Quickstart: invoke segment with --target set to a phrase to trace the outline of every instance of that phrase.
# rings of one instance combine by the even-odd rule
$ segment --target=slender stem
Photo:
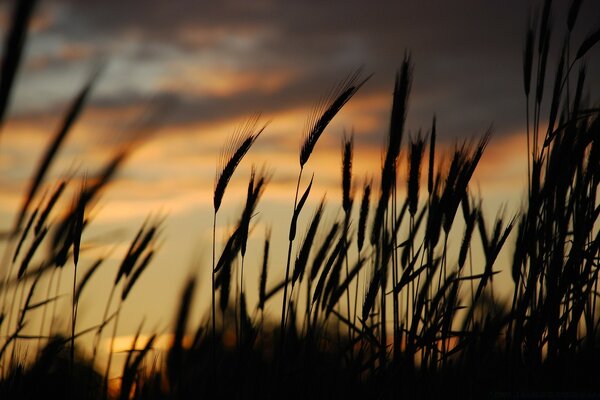
[[[112,336],[110,346],[108,357],[108,360],[105,372],[104,379],[104,388],[105,394],[108,394],[108,386],[109,374],[111,366],[114,347],[115,338],[117,333],[119,319],[121,308],[122,302],[120,302],[115,319],[115,323],[114,323]]]
[[[215,303],[216,298],[215,295],[215,246],[216,246],[215,242],[217,227],[217,212],[215,211],[213,215],[213,259],[212,268],[210,272],[212,287],[211,285],[212,299],[212,338],[214,342],[216,335],[216,317],[217,313]],[[214,345],[213,347],[213,356],[214,354]]]
[[[592,307],[591,311],[592,321],[596,314],[597,302],[597,298],[599,298],[595,295],[590,297],[592,297]],[[591,329],[589,333],[587,333],[588,337],[592,339],[596,337],[596,323],[592,323],[592,325]],[[594,288],[592,293],[598,293],[598,283],[597,272],[595,277],[594,284]]]
[[[286,308],[285,320],[288,321],[289,319],[290,310],[293,308],[291,306],[294,294],[294,286],[292,283],[290,290],[289,299],[288,304]]]
[[[241,268],[240,285],[240,293],[244,293],[244,264],[245,256],[242,256],[241,264]]]
[[[2,303],[0,309],[1,314],[6,315],[6,303],[8,291],[10,277],[13,271],[14,265],[11,259],[11,255],[15,251],[16,247],[16,235],[13,235],[8,242],[5,247],[3,252],[1,264],[3,266],[8,265],[8,269],[4,278],[4,288],[2,298]],[[5,337],[9,337],[9,326],[6,322],[5,327]]]
[[[570,85],[569,81],[570,69],[569,70],[564,78],[565,81],[566,79],[566,97],[567,111],[567,115],[570,115]],[[570,44],[571,34],[570,30],[567,34],[566,56],[567,63],[569,62],[570,58]],[[561,89],[562,87],[562,82],[561,84]]]
[[[382,264],[382,274],[380,282],[382,287],[380,288],[381,294],[380,300],[381,300],[380,320],[381,338],[380,364],[380,368],[385,368],[387,355],[387,343],[386,320],[386,280],[387,280],[385,276],[387,272],[386,267]],[[380,251],[384,251],[383,249]]]
[[[241,259],[240,274],[240,278],[238,283],[239,287],[239,339],[238,344],[240,347],[243,343],[244,331],[244,325],[243,318],[245,317],[242,313],[242,296],[244,291],[243,282],[243,276],[244,262],[245,258],[243,255]]]
[[[286,268],[286,272],[284,284],[284,289],[281,319],[280,334],[281,336],[280,343],[282,351],[285,341],[286,314],[286,308],[287,292],[292,249],[293,243],[293,239],[290,239],[288,248]],[[290,223],[290,227],[295,214],[298,200],[299,187],[303,171],[303,167],[301,167],[298,177],[295,195],[294,206],[292,216],[292,220]]]
[[[212,257],[211,280],[211,294],[212,298],[211,305],[212,310],[211,314],[212,324],[212,344],[211,348],[212,358],[213,372],[216,378],[216,314],[216,301],[215,284],[216,242],[216,225],[217,211],[215,210],[213,217],[212,247]]]
[[[241,300],[240,291],[240,287],[239,283],[240,279],[240,272],[237,267],[235,270],[235,277],[234,277],[236,289],[235,288],[234,311],[234,323],[235,333],[236,347],[239,352],[240,349],[240,335],[241,309],[239,305]],[[239,314],[239,319],[237,318]]]
[[[438,285],[437,290],[436,292],[440,290],[447,277],[447,271],[446,264],[447,260],[446,258],[447,254],[447,250],[448,234],[444,232],[444,242],[441,261],[441,265],[440,272],[438,278]],[[445,301],[445,294],[443,294],[443,298]]]
[[[470,247],[468,251],[469,257],[469,271],[471,276],[475,275],[474,274],[473,269],[473,260],[471,248]],[[472,305],[475,301],[475,293],[474,284],[473,280],[470,280],[471,298],[471,303]]]
[[[40,324],[40,337],[38,338],[36,352],[36,359],[39,357],[41,346],[42,337],[44,336],[44,330],[48,305],[48,303],[43,306],[41,321]],[[46,299],[51,299],[51,291],[53,280],[55,273],[56,269],[52,269],[50,276],[46,293]],[[57,299],[53,300],[57,302]]]
[[[356,275],[355,282],[354,304],[353,307],[353,317],[352,321],[354,326],[356,326],[357,312],[358,294],[359,290],[360,274],[360,268]],[[362,252],[358,251],[357,256],[357,262],[359,262],[360,261],[361,253]]]
[[[409,301],[412,306],[411,312],[408,314],[412,316],[414,311],[416,300],[417,295],[415,290],[415,286],[414,282],[410,282],[409,287],[411,288]],[[410,237],[416,237],[415,229],[415,225],[414,216],[411,216],[409,224],[410,226]],[[409,245],[409,252],[410,258],[409,263],[413,261],[414,256],[415,258],[413,241],[411,240],[408,245]],[[407,317],[405,322],[407,325],[409,320]],[[406,307],[409,308],[409,302],[407,301]],[[417,289],[418,287],[418,278],[420,278],[420,274],[417,279]],[[408,291],[408,285],[407,288]]]
[[[379,283],[380,287],[379,318],[378,324],[380,332],[380,350],[379,355],[380,363],[379,367],[383,369],[385,368],[387,353],[387,342],[386,319],[386,292],[385,294],[387,276],[386,263],[383,262],[384,256],[384,246],[387,239],[385,234],[388,228],[388,216],[389,210],[386,210],[384,216],[382,230],[380,234],[380,240],[377,244],[377,255],[378,259],[376,263],[381,270],[381,275]]]
[[[513,331],[513,327],[514,317],[510,317],[507,332],[506,350],[505,348],[507,359],[507,365],[510,365],[510,360],[509,362],[512,347]],[[511,316],[515,315],[517,300],[519,296],[519,291],[520,287],[519,282],[519,275],[515,284],[515,289],[513,293],[513,296],[511,308]]]
[[[20,299],[15,312],[19,313],[23,308],[24,299],[25,293],[25,283],[21,282],[22,284],[20,285],[21,289]],[[17,345],[17,338],[12,342],[12,346],[11,357],[9,367],[9,371],[13,369],[14,363],[16,360],[15,356],[17,348],[16,343]],[[17,316],[16,324],[15,329],[19,329],[20,321],[19,322],[20,317]],[[17,292],[18,286],[15,290],[15,295]],[[12,304],[15,304],[14,300]]]
[[[395,361],[399,359],[399,350],[400,344],[398,339],[399,329],[400,308],[399,301],[399,294],[394,290],[398,280],[398,265],[395,235],[391,242],[393,247],[392,251],[393,253],[391,258],[392,266],[392,283],[393,315],[393,360]],[[391,233],[395,232],[396,204],[397,200],[396,179],[394,179],[393,185],[392,208],[390,226],[391,224]]]
[[[345,261],[346,279],[349,275],[348,254],[348,240],[347,235],[350,215],[349,211],[346,215],[345,220],[344,237],[345,253],[344,257]],[[347,304],[348,320],[351,320],[350,294],[349,292],[350,286],[349,284],[346,289],[346,298]],[[348,340],[353,341],[353,332],[350,325],[348,325]],[[353,348],[350,355],[353,356]]]
[[[526,125],[527,147],[527,163],[528,191],[529,199],[531,196],[531,173],[530,156],[533,162],[533,157],[531,151],[530,145],[529,112],[529,96],[527,96],[526,103]]]
[[[116,284],[112,286],[105,308],[101,323],[96,333],[93,348],[92,358],[91,365],[93,365],[97,354],[97,351],[101,337],[103,329],[107,320],[110,307],[114,293],[116,288]]]
[[[301,330],[307,332],[305,334],[307,337],[310,329],[310,315],[311,295],[310,297],[311,291],[311,280],[307,278],[306,291],[306,313],[305,311],[306,316],[304,324],[306,325],[306,331],[305,330],[304,328]]]
[[[22,280],[18,280],[15,288],[12,294],[12,299],[7,312],[6,331],[6,337],[9,337],[9,332],[12,321],[15,305],[17,305],[17,309],[16,312],[18,313],[19,312],[19,308],[17,304],[17,299],[19,288],[23,289],[24,284]]]
[[[54,331],[54,325],[58,301],[55,301],[53,306],[53,310],[51,316],[49,331],[49,336],[52,336]],[[60,287],[62,279],[63,268],[59,268],[58,278],[57,281],[55,289],[55,297],[59,297],[58,296],[60,292]]]
[[[72,307],[71,330],[71,347],[70,351],[72,372],[73,372],[75,352],[75,334],[76,324],[77,310],[76,293],[77,271],[77,267],[74,265],[73,285],[72,298]]]

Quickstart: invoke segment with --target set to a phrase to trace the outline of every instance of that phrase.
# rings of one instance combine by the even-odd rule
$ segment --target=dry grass
[[[120,264],[97,326],[78,328],[77,311],[81,296],[108,255],[98,258],[82,276],[78,271],[95,202],[133,149],[121,147],[98,174],[81,182],[70,208],[64,204],[63,193],[76,184],[75,176],[53,185],[45,184],[45,174],[84,106],[95,77],[80,92],[44,154],[16,216],[15,230],[3,240],[8,241],[0,321],[0,394],[1,398],[53,396],[72,398],[184,398],[217,395],[226,398],[290,397],[294,398],[337,397],[417,398],[462,397],[481,398],[498,391],[560,390],[598,390],[599,314],[597,303],[600,246],[598,192],[600,181],[600,114],[583,97],[586,72],[581,58],[600,40],[597,31],[584,40],[572,57],[568,39],[558,62],[548,116],[541,116],[552,28],[551,1],[545,1],[537,24],[531,21],[527,29],[523,65],[526,105],[528,177],[527,202],[519,216],[483,214],[481,202],[470,190],[471,180],[491,138],[490,130],[474,141],[457,144],[446,165],[436,161],[436,117],[430,131],[426,196],[420,185],[428,136],[418,133],[401,152],[412,78],[412,61],[407,54],[396,76],[390,121],[379,182],[364,179],[360,208],[353,210],[355,184],[353,177],[354,137],[343,138],[341,157],[342,215],[327,221],[323,197],[305,228],[299,217],[306,209],[317,174],[302,183],[304,168],[329,123],[365,82],[359,69],[347,77],[317,104],[307,122],[300,150],[300,165],[289,229],[285,279],[274,284],[269,281],[272,267],[284,262],[271,259],[271,229],[265,233],[256,309],[246,301],[244,266],[259,202],[272,174],[252,167],[243,208],[217,259],[215,239],[217,213],[236,168],[264,130],[257,113],[235,131],[222,151],[214,181],[211,308],[210,319],[194,324],[191,314],[197,282],[192,277],[185,285],[174,324],[174,339],[168,351],[155,359],[153,368],[148,368],[158,331],[140,349],[142,323],[125,361],[118,393],[108,391],[112,351],[102,375],[94,370],[98,347],[105,328],[111,326],[114,343],[122,307],[158,252],[163,220],[160,216],[148,217],[134,236]],[[18,4],[0,79],[0,121],[5,109],[33,1]],[[47,312],[53,320],[63,294],[53,278],[72,267],[71,328],[61,334],[44,324]],[[494,294],[494,278],[504,266],[497,262],[502,251],[512,251],[511,275],[514,285],[511,304],[506,304]],[[92,360],[77,355],[77,337],[94,333]],[[37,342],[37,357],[28,367],[19,359],[24,341]],[[397,171],[405,160],[408,172],[406,199],[398,200]],[[264,311],[277,295],[282,297],[281,320],[274,320]],[[574,27],[581,1],[572,1],[566,25],[568,36]],[[45,300],[34,302],[34,294],[49,275]],[[290,274],[292,252],[298,229],[305,233],[295,252],[294,267]],[[574,93],[570,91],[569,78],[574,65],[580,66]],[[42,315],[40,331],[33,334],[27,322]],[[221,324],[217,328],[216,297],[218,292]],[[471,256],[474,251],[483,253],[481,264]],[[372,192],[377,194],[374,212],[370,212]],[[185,338],[190,329],[195,333],[190,346]],[[539,128],[546,119],[550,123],[544,135]],[[48,243],[49,254],[40,254],[41,245]],[[448,241],[451,234],[460,234],[460,240]],[[529,96],[536,96],[531,114]],[[357,252],[351,249],[356,234]]]

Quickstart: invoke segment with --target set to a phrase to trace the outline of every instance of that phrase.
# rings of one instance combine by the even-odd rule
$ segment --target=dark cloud
[[[437,113],[442,139],[479,134],[493,123],[498,134],[511,132],[523,125],[524,113],[521,73],[521,56],[526,20],[539,4],[520,0],[485,2],[477,0],[416,2],[408,1],[366,2],[362,0],[350,0],[341,2],[260,0],[256,1],[234,0],[221,1],[107,0],[102,1],[54,0],[44,6],[54,17],[54,23],[38,35],[58,35],[66,43],[73,41],[101,47],[132,42],[131,49],[113,56],[125,63],[124,71],[94,100],[96,106],[108,108],[134,104],[148,98],[148,94],[173,100],[177,105],[167,122],[181,123],[222,120],[260,110],[267,114],[292,108],[311,105],[334,83],[359,64],[375,75],[359,94],[386,93],[391,95],[394,74],[408,48],[415,64],[415,77],[407,127],[412,130],[429,126],[433,113]],[[218,71],[219,64],[229,65],[241,74],[248,72],[267,75],[282,70],[294,71],[294,79],[273,93],[261,92],[251,88],[227,97],[204,94],[179,94],[152,88],[152,84],[175,63],[207,63]],[[574,47],[600,20],[600,2],[585,2],[578,23],[582,27],[573,38]],[[563,39],[567,2],[557,2],[554,12],[556,48]],[[590,60],[589,86],[596,88],[600,82],[598,49]],[[137,71],[148,70],[150,65],[155,67],[144,80],[139,79]],[[379,115],[382,131],[387,125],[387,113]],[[370,132],[373,142],[380,140],[381,132]]]

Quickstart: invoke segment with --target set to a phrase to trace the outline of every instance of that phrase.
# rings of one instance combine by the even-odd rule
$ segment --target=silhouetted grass
[[[598,109],[585,103],[583,94],[586,72],[582,59],[600,39],[597,31],[588,36],[571,57],[570,36],[582,1],[573,0],[566,23],[568,39],[560,52],[547,117],[543,117],[544,89],[553,29],[550,0],[544,2],[538,22],[530,21],[526,35],[523,65],[527,134],[528,185],[526,202],[519,215],[487,215],[469,188],[476,169],[492,136],[489,130],[476,142],[457,143],[446,164],[436,161],[436,118],[429,134],[412,137],[406,147],[407,197],[399,200],[397,179],[413,72],[412,60],[407,54],[396,76],[389,128],[379,182],[364,179],[360,208],[354,213],[353,136],[343,139],[341,160],[342,216],[327,222],[323,197],[306,227],[299,226],[299,216],[308,202],[316,174],[300,193],[303,170],[328,124],[366,81],[358,70],[343,80],[310,114],[300,150],[300,165],[289,231],[285,279],[274,284],[268,280],[272,266],[270,228],[265,235],[256,309],[246,302],[244,263],[258,203],[270,179],[270,172],[251,170],[245,203],[217,258],[215,235],[217,215],[228,184],[240,162],[267,125],[259,127],[257,114],[233,134],[219,160],[214,189],[210,318],[195,325],[190,317],[197,283],[193,277],[186,282],[174,321],[174,336],[168,351],[151,360],[158,331],[143,343],[141,324],[127,356],[118,385],[109,384],[113,345],[105,365],[95,365],[103,330],[111,325],[114,344],[122,306],[157,252],[163,217],[150,217],[140,226],[121,262],[97,326],[77,327],[77,310],[82,294],[107,256],[100,257],[82,274],[78,256],[85,248],[84,232],[91,222],[93,205],[133,148],[120,148],[97,176],[82,180],[71,207],[63,206],[62,193],[76,185],[74,176],[55,184],[44,182],[47,170],[82,109],[95,77],[82,89],[32,177],[11,234],[2,237],[6,246],[0,327],[0,398],[131,398],[150,399],[206,397],[213,398],[481,398],[497,392],[560,391],[599,391],[600,362],[598,292],[600,247],[598,187],[600,183],[600,117]],[[17,5],[0,76],[0,121],[9,96],[33,2],[22,2]],[[47,312],[53,321],[61,291],[52,279],[73,267],[69,332],[45,326]],[[502,251],[513,251],[510,272],[514,284],[510,305],[494,295],[494,276],[501,271],[497,261]],[[94,333],[91,360],[78,353],[76,338]],[[283,302],[279,321],[264,314],[265,306],[281,293]],[[49,276],[45,299],[34,303],[33,296],[45,276]],[[421,188],[421,172],[428,144],[427,194]],[[36,343],[35,359],[26,364],[22,351],[30,343]],[[299,229],[305,233],[298,247],[290,277],[293,245]],[[42,314],[39,333],[31,335],[28,322]],[[573,94],[570,76],[576,64],[579,69]],[[535,82],[534,108],[530,110],[531,83]],[[48,244],[49,254],[39,254],[41,245]],[[357,253],[349,253],[356,234]],[[481,261],[471,255],[474,250],[483,254]],[[543,138],[541,128],[546,120],[549,124]],[[217,325],[217,292],[221,324]],[[61,206],[65,212],[60,219],[55,215]],[[226,339],[234,333],[235,345]],[[461,238],[450,243],[450,234]]]

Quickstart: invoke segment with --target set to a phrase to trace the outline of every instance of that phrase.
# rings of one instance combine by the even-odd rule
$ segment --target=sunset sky
[[[31,172],[73,98],[99,64],[105,64],[86,109],[62,149],[48,184],[72,171],[92,173],[109,159],[115,148],[140,134],[143,138],[93,212],[95,218],[83,241],[93,247],[81,260],[84,269],[99,255],[110,253],[113,261],[99,272],[82,303],[82,326],[93,324],[104,303],[117,264],[147,214],[167,216],[160,253],[143,277],[124,311],[122,335],[132,333],[145,313],[148,329],[164,330],[170,325],[184,279],[192,273],[199,275],[198,318],[208,316],[213,182],[219,152],[233,130],[253,113],[262,112],[261,121],[270,123],[236,172],[225,196],[216,237],[222,238],[238,217],[252,164],[268,167],[274,175],[259,206],[249,254],[248,291],[253,302],[265,228],[270,224],[277,245],[272,257],[269,286],[279,282],[285,271],[285,245],[298,167],[298,149],[307,116],[320,97],[359,66],[372,77],[338,115],[322,136],[304,174],[315,174],[315,186],[309,201],[312,207],[327,192],[329,219],[335,218],[340,202],[340,144],[343,132],[355,132],[355,188],[360,189],[366,176],[378,181],[382,150],[388,127],[395,73],[408,50],[415,69],[405,134],[427,133],[436,114],[440,147],[449,150],[466,139],[477,138],[493,125],[494,136],[478,170],[472,192],[481,194],[491,219],[505,202],[509,212],[516,212],[526,188],[525,111],[522,77],[522,51],[528,14],[535,15],[538,2],[516,1],[320,1],[230,0],[213,2],[192,0],[129,0],[125,1],[39,0],[7,119],[0,136],[0,231],[10,230]],[[564,37],[567,1],[557,1],[554,10],[554,32],[547,91],[551,90],[557,54]],[[586,1],[571,45],[576,49],[583,38],[600,24],[600,1]],[[600,55],[597,50],[588,56],[588,88],[595,89],[600,83]],[[14,1],[0,2],[0,37],[4,37]],[[402,183],[407,169],[404,157],[399,170]],[[597,103],[598,91],[593,89],[589,101]]]

